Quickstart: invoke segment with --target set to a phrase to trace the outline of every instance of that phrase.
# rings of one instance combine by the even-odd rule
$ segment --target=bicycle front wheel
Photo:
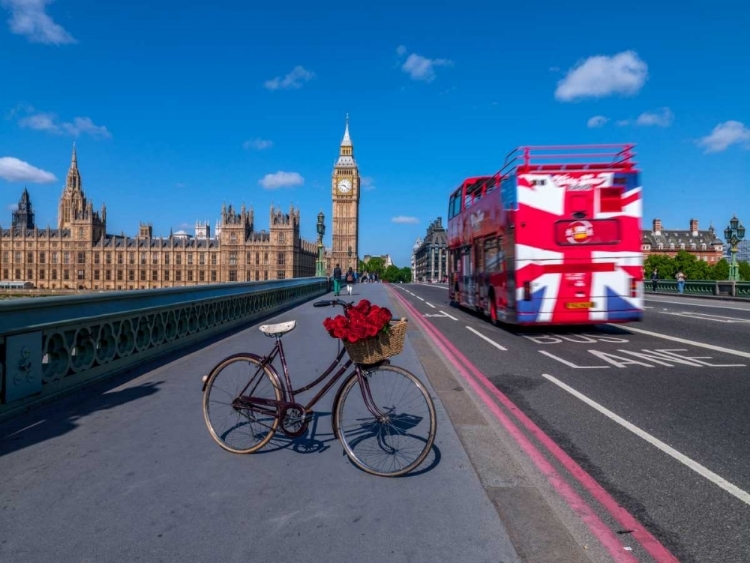
[[[276,374],[266,367],[261,367],[260,363],[254,356],[247,354],[236,354],[225,359],[214,368],[207,379],[203,400],[204,418],[212,437],[222,448],[233,453],[246,454],[260,450],[271,440],[279,424],[277,403],[284,398]]]
[[[334,407],[335,422],[340,440],[350,460],[362,470],[377,476],[394,477],[409,473],[424,461],[433,445],[436,433],[436,417],[434,404],[425,387],[416,376],[404,369],[394,366],[384,365],[370,369],[361,365],[365,388],[361,386],[356,371],[345,381],[337,403]],[[379,413],[376,417],[368,408],[368,403]]]

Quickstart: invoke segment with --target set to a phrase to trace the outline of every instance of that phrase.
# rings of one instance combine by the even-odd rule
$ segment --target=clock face
[[[343,179],[338,182],[338,187],[339,191],[343,193],[347,193],[351,191],[352,187],[352,184],[350,180],[347,179]]]

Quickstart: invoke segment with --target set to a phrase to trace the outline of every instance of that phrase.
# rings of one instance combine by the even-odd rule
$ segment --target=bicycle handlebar
[[[353,302],[349,303],[342,300],[335,299],[331,300],[323,300],[312,303],[314,307],[320,307],[335,306],[340,305],[346,310],[353,306]]]

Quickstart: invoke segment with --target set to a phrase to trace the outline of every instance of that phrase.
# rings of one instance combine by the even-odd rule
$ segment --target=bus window
[[[485,273],[496,273],[501,271],[502,267],[499,258],[500,256],[498,243],[498,239],[494,238],[487,238],[484,243],[484,257]]]

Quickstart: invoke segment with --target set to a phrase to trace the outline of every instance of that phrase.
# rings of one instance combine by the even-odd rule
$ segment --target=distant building
[[[440,281],[447,276],[447,234],[442,222],[442,218],[439,217],[429,225],[424,239],[419,246],[413,252],[416,275],[414,276],[417,281]]]
[[[182,230],[167,237],[154,237],[151,223],[141,223],[136,237],[106,233],[107,211],[105,205],[97,212],[84,193],[75,148],[60,200],[57,229],[36,227],[29,192],[24,189],[9,228],[0,228],[0,279],[4,281],[24,281],[43,289],[77,289],[110,290],[143,289],[194,285],[220,282],[253,281],[315,276],[316,243],[303,240],[300,235],[300,211],[292,207],[287,214],[271,206],[269,232],[255,230],[253,210],[244,206],[237,212],[231,205],[222,207],[221,219],[212,239],[207,224],[196,224],[196,237]]]
[[[750,239],[745,239],[739,243],[738,248],[737,257],[736,257],[738,261],[746,261],[750,262]],[[726,245],[726,249],[725,256],[727,260],[731,261],[731,250],[729,245]]]
[[[421,237],[418,237],[412,250],[411,259],[411,278],[412,283],[416,282],[416,253],[420,247],[422,243]]]
[[[671,229],[664,229],[660,219],[654,219],[652,229],[642,231],[642,250],[645,258],[651,255],[660,255],[675,257],[679,251],[683,250],[710,264],[714,264],[723,258],[725,245],[717,236],[712,225],[708,230],[699,230],[698,219],[691,219],[687,230]]]

